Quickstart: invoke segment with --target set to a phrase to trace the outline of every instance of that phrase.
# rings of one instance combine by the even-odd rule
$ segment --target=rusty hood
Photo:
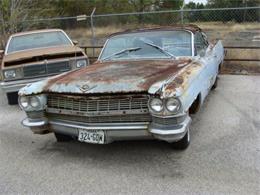
[[[30,58],[40,56],[48,56],[60,54],[65,54],[77,52],[83,51],[78,47],[73,45],[63,45],[61,46],[49,47],[41,48],[26,50],[15,52],[8,54],[5,55],[3,59],[3,62],[10,62],[27,59]]]
[[[78,94],[119,93],[146,92],[150,90],[154,92],[160,88],[164,81],[166,81],[173,77],[192,61],[187,59],[185,60],[158,60],[154,61],[150,60],[134,61],[106,62],[93,64],[83,69],[67,73],[63,73],[62,75],[56,76],[46,80],[29,85],[19,91],[19,95],[27,95],[41,93],[47,93],[51,92],[55,93]],[[156,88],[156,90],[152,89],[150,88]]]

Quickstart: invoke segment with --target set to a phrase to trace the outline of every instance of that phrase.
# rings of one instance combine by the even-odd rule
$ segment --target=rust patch
[[[188,85],[188,81],[192,76],[192,75],[196,73],[197,71],[201,66],[202,65],[196,62],[192,62],[183,69],[179,73],[174,79],[173,81],[169,83],[165,89],[164,94],[166,96],[172,93],[177,89],[175,88],[179,88],[183,90],[185,90],[186,89]]]
[[[49,80],[47,84],[44,88],[44,91],[51,91],[50,88],[61,86],[66,86],[72,89],[78,85],[86,84],[91,86],[95,85],[98,87],[103,87],[102,92],[110,93],[109,88],[114,88],[118,87],[127,92],[130,90],[139,91],[147,91],[151,85],[158,81],[168,79],[178,72],[180,70],[186,66],[178,67],[178,64],[186,64],[190,63],[190,60],[155,60],[157,61],[149,60],[140,60],[138,61],[128,61],[110,62],[96,63],[83,69],[68,73],[58,77]],[[122,92],[121,90],[116,92]]]
[[[60,54],[65,54],[72,53],[83,52],[83,50],[78,47],[70,45],[68,46],[64,46],[65,45],[61,46],[45,48],[41,48],[30,50],[21,51],[13,53],[8,54],[4,56],[3,61],[5,63],[15,62],[15,61],[19,60],[19,61],[32,58],[32,57],[43,56],[50,56]]]

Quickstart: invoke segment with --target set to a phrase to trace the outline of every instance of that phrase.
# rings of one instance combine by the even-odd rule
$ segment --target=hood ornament
[[[84,93],[96,87],[96,85],[92,86],[92,87],[86,84],[85,84],[81,86],[77,85],[79,86],[77,86],[80,90],[81,91]]]

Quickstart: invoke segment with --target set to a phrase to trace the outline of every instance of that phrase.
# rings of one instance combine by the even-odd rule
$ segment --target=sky
[[[207,2],[207,0],[185,0],[185,3],[193,2],[197,3],[201,3],[206,4]]]

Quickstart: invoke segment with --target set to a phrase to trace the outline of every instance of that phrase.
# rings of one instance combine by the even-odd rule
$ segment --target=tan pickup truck
[[[2,56],[1,69],[1,76],[2,80],[0,83],[0,87],[7,96],[8,102],[10,105],[17,104],[17,91],[26,85],[46,78],[51,76],[81,68],[87,66],[89,62],[88,58],[81,48],[77,47],[75,42],[72,41],[65,32],[59,29],[49,29],[47,30],[41,30],[18,33],[10,36],[5,49],[0,51],[0,56]]]

